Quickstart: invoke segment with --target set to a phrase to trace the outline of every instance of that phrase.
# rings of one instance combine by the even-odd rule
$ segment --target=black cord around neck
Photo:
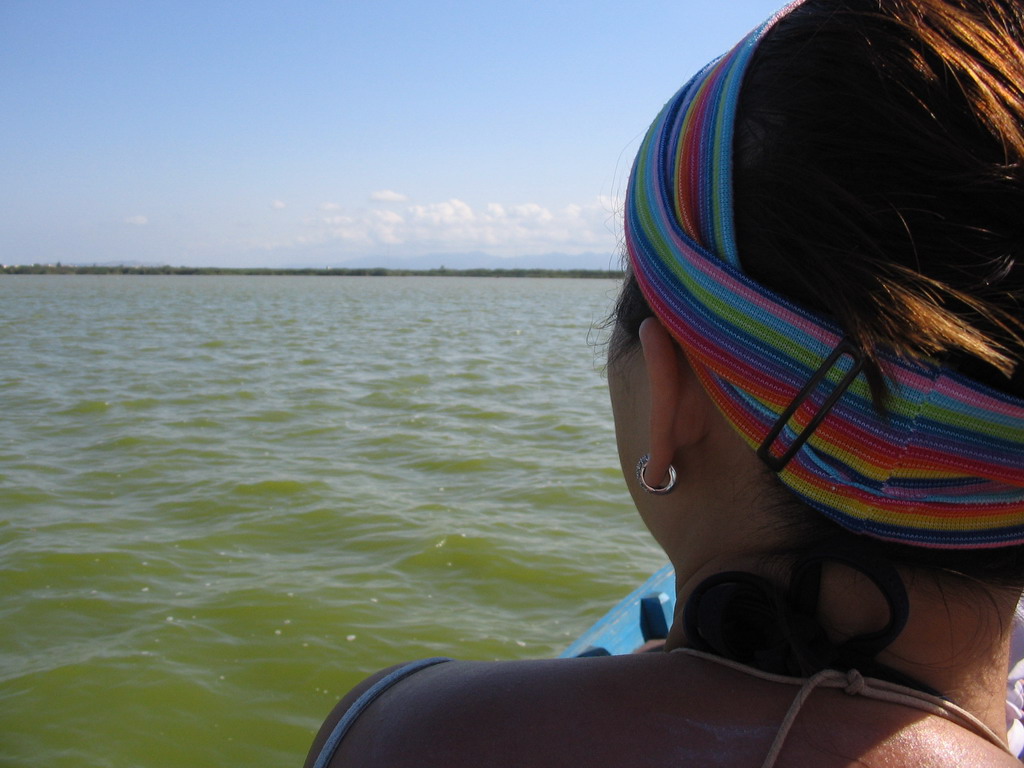
[[[863,675],[893,682],[939,696],[938,692],[914,679],[877,661],[876,657],[901,634],[909,618],[909,600],[901,577],[893,564],[856,546],[823,550],[800,557],[794,562],[788,588],[784,590],[764,577],[741,571],[731,571],[712,575],[697,586],[684,607],[683,620],[689,646],[733,660],[766,672],[806,678],[824,669],[857,670]],[[817,614],[823,567],[826,562],[836,562],[858,571],[869,579],[886,601],[890,619],[883,628],[834,643],[818,620]]]

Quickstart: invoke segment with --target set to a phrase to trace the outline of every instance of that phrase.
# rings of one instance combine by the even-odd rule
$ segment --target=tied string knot
[[[776,736],[762,764],[762,768],[774,766],[789,732],[803,706],[812,693],[819,687],[841,688],[846,695],[855,696],[867,691],[870,696],[870,690],[864,678],[858,670],[850,669],[844,673],[833,669],[824,669],[806,680],[791,704],[777,731]]]
[[[851,669],[846,672],[847,684],[843,689],[844,693],[851,696],[856,696],[860,694],[864,691],[866,684],[863,676],[857,669]]]

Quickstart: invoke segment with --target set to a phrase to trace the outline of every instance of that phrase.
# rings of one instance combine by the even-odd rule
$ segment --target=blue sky
[[[704,62],[722,52],[779,6],[781,0],[639,0],[631,5],[601,0],[476,0],[199,1],[1,0],[0,10],[0,158],[0,263],[140,263],[219,266],[496,265],[606,266],[617,262],[620,199],[639,138],[664,102]]]

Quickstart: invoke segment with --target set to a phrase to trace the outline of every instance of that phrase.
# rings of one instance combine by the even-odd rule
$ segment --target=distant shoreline
[[[100,266],[58,265],[20,265],[0,266],[0,275],[49,274],[72,275],[179,275],[284,276],[371,277],[415,276],[436,277],[549,278],[622,279],[622,270],[559,269],[450,269],[443,267],[428,270],[375,268],[315,268],[293,269],[196,267],[146,266]]]

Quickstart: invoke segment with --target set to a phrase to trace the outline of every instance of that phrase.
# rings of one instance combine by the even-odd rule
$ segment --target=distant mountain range
[[[619,256],[604,253],[566,254],[554,253],[530,256],[510,257],[498,257],[483,253],[450,253],[411,257],[374,257],[358,258],[322,265],[334,268],[379,267],[394,269],[434,269],[442,267],[450,269],[485,269],[616,270],[622,266]]]

